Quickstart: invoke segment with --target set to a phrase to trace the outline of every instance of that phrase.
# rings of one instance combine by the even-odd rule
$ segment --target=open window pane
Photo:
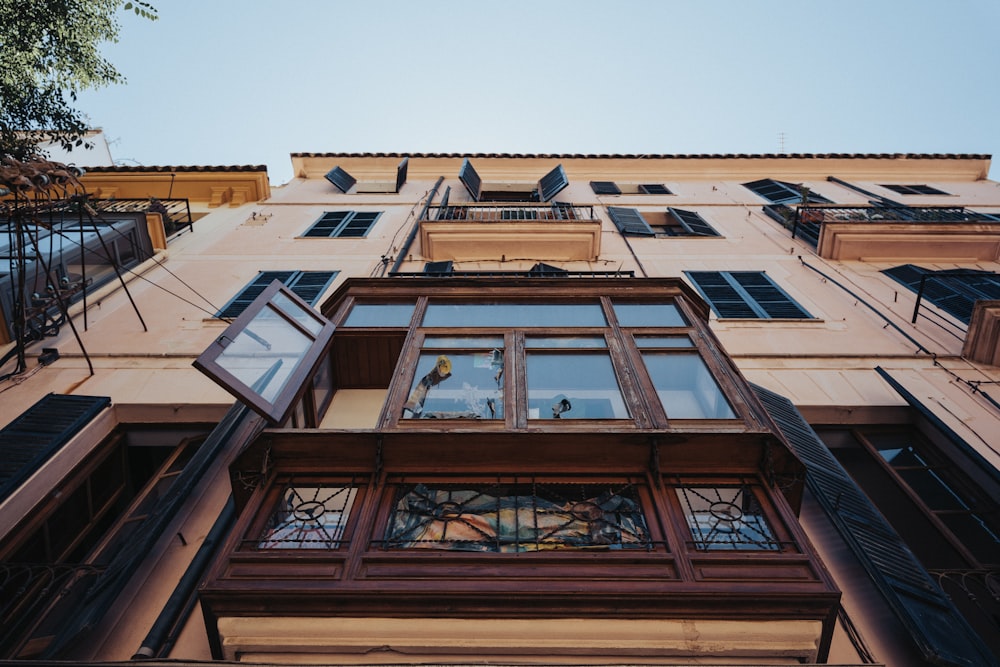
[[[546,353],[532,352],[527,354],[528,419],[628,419],[629,414],[621,393],[610,358],[606,353]]]
[[[651,542],[636,488],[630,483],[590,484],[533,483],[507,484],[424,484],[402,485],[397,490],[396,500],[386,533],[385,544],[389,549],[428,549],[481,552],[529,552],[561,549],[614,550],[651,548]]]
[[[694,353],[668,353],[644,352],[643,358],[652,381],[668,418],[673,419],[734,419],[735,415],[701,357]]]
[[[781,546],[764,516],[764,512],[749,486],[687,486],[676,489],[686,518],[694,549],[701,550],[759,550],[778,551]]]
[[[502,349],[492,348],[479,351],[460,351],[445,353],[421,353],[407,400],[403,406],[402,415],[404,419],[503,419],[504,415],[504,355]]]

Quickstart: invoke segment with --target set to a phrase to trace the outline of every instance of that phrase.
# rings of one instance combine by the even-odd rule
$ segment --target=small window
[[[751,486],[744,484],[736,486],[724,485],[700,486],[680,486],[676,490],[690,533],[690,544],[697,551],[779,551],[781,546]]]
[[[582,327],[586,326],[603,327],[607,325],[600,304],[508,303],[432,303],[428,305],[423,322],[423,327],[493,327],[500,328],[523,327]]]
[[[615,301],[614,306],[614,311],[621,327],[686,327],[687,323],[674,303],[624,303]]]
[[[634,208],[608,207],[608,213],[615,225],[623,235],[637,236],[680,237],[700,236],[709,237],[718,237],[719,235],[698,213],[681,209],[669,208],[665,211],[640,211]]]
[[[263,271],[231,300],[227,305],[222,308],[216,316],[223,319],[233,319],[237,317],[275,280],[279,280],[294,293],[310,305],[315,305],[320,297],[339,272],[335,271]]]
[[[595,195],[620,195],[621,191],[615,182],[608,181],[591,181],[590,186]]]
[[[927,185],[917,184],[910,185],[890,184],[883,184],[880,186],[900,194],[907,195],[948,195],[949,193]]]
[[[690,347],[690,340],[687,336],[668,338],[662,346],[655,345],[656,338],[641,338],[642,357],[659,399],[668,419],[736,419],[735,415],[718,384],[700,355]]]
[[[338,212],[327,212],[303,234],[303,237],[312,238],[333,238],[337,237],[352,238],[365,237],[382,212],[375,212],[336,211]]]
[[[670,207],[668,211],[670,218],[676,222],[676,227],[672,225],[667,235],[678,236],[703,236],[716,237],[720,234],[713,228],[708,223],[701,215],[696,212],[674,208]]]
[[[408,327],[415,307],[415,303],[356,303],[341,326],[345,328],[371,328],[388,327],[401,328]]]
[[[509,553],[583,549],[589,551],[599,550],[652,549],[652,543],[636,485],[627,482],[582,484],[547,482],[521,479],[508,483],[457,484],[425,483],[399,485],[384,542],[387,549],[426,549],[473,552]]]
[[[813,319],[810,315],[773,282],[764,272],[723,272],[705,271],[685,273],[720,318],[769,319]]]
[[[355,502],[358,488],[351,486],[295,484],[286,488],[277,506],[273,511],[257,542],[257,549],[336,549],[341,545],[347,523]]]
[[[629,194],[652,195],[671,195],[674,193],[661,183],[626,184],[620,185],[616,182],[608,181],[590,181],[591,190],[597,195],[612,195]]]
[[[813,192],[801,185],[793,184],[770,179],[763,179],[756,181],[742,184],[748,189],[773,204],[801,204],[805,193],[807,203],[833,203],[826,198]]]
[[[638,185],[638,194],[657,195],[669,195],[673,193],[662,184],[642,184]]]

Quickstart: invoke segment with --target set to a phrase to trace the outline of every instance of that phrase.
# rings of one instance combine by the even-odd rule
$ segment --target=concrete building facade
[[[102,662],[144,658],[289,664],[689,664],[990,665],[1000,653],[1000,365],[1000,194],[985,155],[660,155],[316,154],[292,154],[296,179],[271,189],[264,167],[96,168],[55,193],[23,188],[0,201],[7,231],[0,444],[7,460],[0,486],[3,659]]]

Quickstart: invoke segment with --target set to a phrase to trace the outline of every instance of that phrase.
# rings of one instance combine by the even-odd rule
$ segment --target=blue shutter
[[[810,315],[770,280],[764,272],[727,272],[731,279],[735,281],[770,319],[811,319]]]
[[[567,276],[569,272],[565,269],[556,266],[543,263],[537,263],[529,269],[529,274],[535,276]]]
[[[568,180],[562,165],[558,165],[540,180],[537,187],[538,196],[541,201],[549,201],[560,191],[569,185]]]
[[[338,166],[325,174],[325,178],[344,193],[346,193],[355,185],[357,181],[339,166]]]
[[[967,324],[970,324],[975,301],[982,299],[1000,299],[1000,275],[986,271],[981,272],[962,269],[938,271],[929,270],[915,265],[906,264],[881,271],[906,287],[919,294],[921,278],[927,276],[924,282],[923,298]]]
[[[303,234],[304,237],[319,238],[328,238],[334,236],[336,232],[347,218],[351,215],[351,211],[339,211],[335,212],[325,212],[319,220]]]
[[[853,552],[925,658],[933,664],[960,667],[996,665],[996,660],[894,530],[840,464],[788,399],[756,385],[751,386],[796,454],[807,467],[806,484],[833,525]]]
[[[744,295],[727,278],[723,272],[700,271],[685,273],[720,318],[758,318],[762,315],[750,305]]]
[[[720,236],[698,213],[674,208],[668,208],[668,211],[675,220],[690,234],[700,236]]]
[[[218,313],[217,318],[232,319],[239,316],[264,290],[269,285],[275,280],[285,283],[297,272],[294,271],[265,271],[259,273],[257,277],[238,294]]]
[[[305,271],[300,273],[291,280],[285,283],[289,289],[307,303],[314,306],[323,293],[339,272],[335,271]]]
[[[100,412],[112,403],[109,397],[77,395],[63,395],[50,393],[34,404],[0,431],[0,501],[4,500],[14,491]]]
[[[606,181],[591,181],[590,186],[595,195],[620,195],[621,193],[620,189],[614,182]]]
[[[633,208],[613,207],[608,207],[607,210],[612,220],[621,233],[625,235],[655,236],[655,234],[641,214],[638,210]]]
[[[477,172],[476,172],[468,158],[464,158],[459,173],[459,179],[467,189],[474,202],[479,201],[482,193],[482,182]]]
[[[406,157],[398,164],[397,171],[395,191],[397,194],[406,182],[408,169],[408,157]]]
[[[662,184],[641,184],[637,187],[640,194],[655,195],[669,195],[673,193]]]

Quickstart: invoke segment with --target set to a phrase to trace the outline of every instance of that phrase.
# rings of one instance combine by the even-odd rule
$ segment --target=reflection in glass
[[[606,348],[607,344],[603,336],[576,336],[572,337],[530,337],[525,340],[525,348]]]
[[[271,303],[281,309],[285,314],[294,319],[305,329],[314,335],[319,333],[323,327],[323,322],[318,319],[317,314],[310,311],[303,311],[301,307],[285,295],[279,292],[272,297]]]
[[[645,520],[635,488],[629,484],[532,484],[485,485],[419,484],[400,487],[386,534],[385,545],[392,549],[432,549],[485,552],[524,552],[560,549],[648,549],[651,544]]]
[[[217,363],[268,402],[272,403],[298,366],[311,345],[313,340],[270,307],[264,307],[225,349],[218,357]]]
[[[606,323],[600,304],[526,303],[496,302],[492,303],[433,303],[428,305],[423,321],[423,327],[495,327],[500,328],[525,327],[604,327]]]
[[[676,491],[686,518],[694,548],[701,550],[780,550],[780,545],[767,522],[762,509],[749,486],[744,485],[732,487],[679,487]]]
[[[735,415],[701,357],[694,353],[667,353],[645,352],[643,357],[651,379],[668,418],[677,419],[735,419]]]
[[[457,418],[480,419],[504,419],[504,357],[502,349],[495,348],[490,350],[421,354],[408,398],[403,407],[403,418],[440,419]]]
[[[629,415],[618,384],[610,358],[606,353],[549,353],[529,352],[527,356],[528,419],[628,419]]]
[[[634,339],[637,347],[644,348],[688,348],[693,347],[693,343],[688,336],[666,336],[644,335],[635,335]]]
[[[278,506],[271,516],[258,541],[258,549],[333,549],[338,548],[358,490],[354,487],[334,486],[296,486],[286,489]]]
[[[342,326],[347,327],[371,328],[376,327],[408,327],[416,304],[410,303],[369,304],[359,303],[354,305]]]
[[[616,302],[613,307],[620,325],[624,327],[682,327],[688,325],[675,305],[671,303],[620,303]]]

